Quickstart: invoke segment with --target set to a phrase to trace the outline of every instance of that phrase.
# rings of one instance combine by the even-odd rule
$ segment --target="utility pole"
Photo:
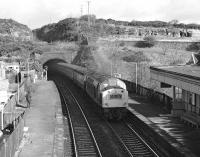
[[[138,75],[137,70],[138,72],[138,66],[136,61],[135,67],[136,69],[135,68],[136,72],[136,93],[137,95],[137,90],[138,82],[138,78],[137,80]]]
[[[90,1],[87,1],[88,7],[88,25],[90,28],[90,11],[89,13],[90,9]]]
[[[81,11],[80,9],[81,13],[81,17],[83,14],[83,6],[81,4]]]

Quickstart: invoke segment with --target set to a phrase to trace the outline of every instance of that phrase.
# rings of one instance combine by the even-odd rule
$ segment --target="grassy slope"
[[[150,87],[157,90],[162,91],[164,90],[159,89],[159,83],[154,81],[150,80],[150,75],[149,66],[171,65],[184,64],[189,60],[191,56],[191,52],[185,51],[187,50],[182,50],[179,48],[165,48],[161,47],[143,48],[138,48],[133,46],[127,45],[126,44],[121,46],[117,43],[113,42],[103,41],[99,40],[96,44],[97,49],[93,51],[93,54],[96,62],[98,66],[98,71],[103,72],[109,74],[111,74],[111,70],[114,74],[116,72],[121,73],[123,78],[131,81],[135,82],[136,78],[136,63],[132,62],[127,62],[122,59],[123,57],[132,55],[139,61],[137,73],[137,79],[140,84],[147,87]],[[145,58],[141,63],[141,57]]]

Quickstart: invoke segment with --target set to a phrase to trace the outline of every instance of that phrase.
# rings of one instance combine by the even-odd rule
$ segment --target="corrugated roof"
[[[186,77],[194,79],[200,80],[200,66],[194,65],[184,65],[180,66],[171,66],[155,67],[150,67],[151,70],[159,71],[172,74]]]

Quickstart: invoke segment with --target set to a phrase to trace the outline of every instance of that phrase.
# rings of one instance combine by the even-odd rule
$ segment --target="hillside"
[[[46,44],[42,42],[37,42],[33,40],[33,37],[31,29],[27,26],[23,24],[17,22],[11,19],[0,19],[0,60],[2,60],[8,62],[19,62],[19,61],[23,64],[29,58],[30,58],[34,59],[36,55],[41,55],[43,52],[44,48]]]
[[[34,35],[40,40],[47,41],[47,42],[58,41],[73,41],[77,40],[77,33],[75,29],[76,29],[76,19],[74,18],[70,18],[60,21],[56,24],[52,24],[46,25],[39,29],[33,30]]]
[[[32,40],[32,32],[30,28],[29,28],[25,25],[19,23],[11,19],[0,19],[0,54],[1,60],[6,59],[7,61],[25,60],[28,56],[30,53],[35,47]]]
[[[156,21],[119,21],[111,19],[96,19],[95,15],[91,15],[89,16],[85,15],[79,18],[67,18],[56,23],[46,25],[40,28],[33,30],[34,36],[40,40],[49,42],[58,41],[78,41],[82,36],[86,36],[90,42],[91,41],[97,40],[98,37],[104,37],[115,36],[126,35],[134,37],[139,37],[140,39],[145,36],[150,35],[157,37],[158,39],[169,38],[167,37],[178,38],[191,37],[196,36],[200,37],[200,25],[194,24],[186,24],[170,21],[172,22]],[[88,26],[88,16],[90,18],[90,22]]]
[[[15,38],[23,40],[31,40],[32,36],[32,34],[31,29],[30,29],[25,25],[19,23],[11,19],[0,19],[0,37],[3,38],[1,37],[6,37]]]

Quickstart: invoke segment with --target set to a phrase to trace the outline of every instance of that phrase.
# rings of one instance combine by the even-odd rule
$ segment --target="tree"
[[[134,45],[137,47],[142,48],[149,47],[153,47],[156,43],[156,41],[154,37],[152,36],[147,36],[143,38],[143,41],[139,41]]]
[[[200,43],[198,42],[195,42],[191,43],[191,44],[187,46],[186,50],[188,51],[199,52],[200,50]]]
[[[178,25],[179,21],[177,19],[173,19],[175,20],[172,20],[168,22],[169,26],[174,27],[176,27]]]
[[[174,20],[169,21],[169,24],[174,26],[175,25],[176,25],[180,22],[176,19],[172,19]]]

